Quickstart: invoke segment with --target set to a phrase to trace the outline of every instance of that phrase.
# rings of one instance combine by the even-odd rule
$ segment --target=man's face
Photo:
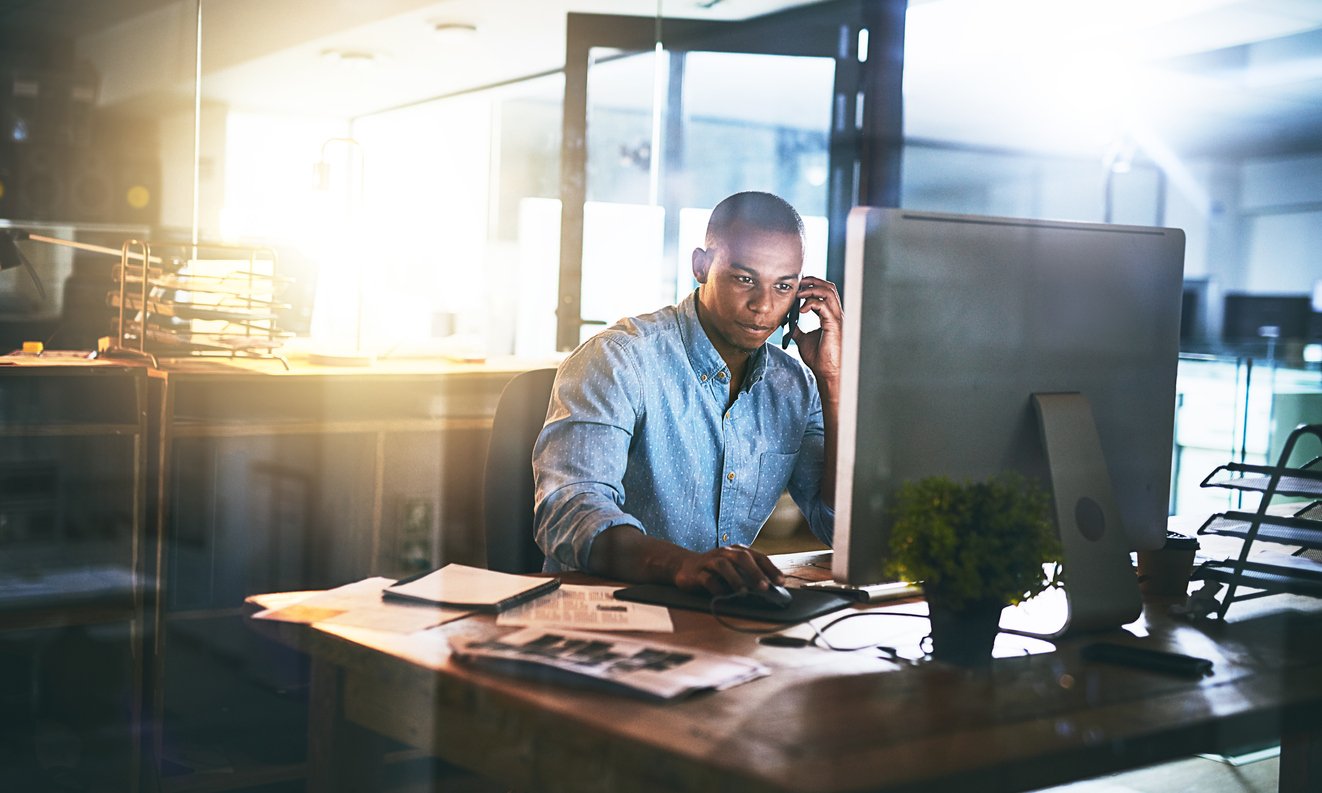
[[[737,223],[725,237],[706,249],[696,249],[693,254],[693,273],[700,286],[698,295],[700,320],[709,337],[724,359],[733,354],[747,355],[763,345],[787,315],[797,290],[802,271],[803,253],[802,241],[797,234],[772,232]]]

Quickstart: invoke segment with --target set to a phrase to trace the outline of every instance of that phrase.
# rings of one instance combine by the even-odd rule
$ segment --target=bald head
[[[804,229],[800,215],[789,203],[777,196],[766,192],[748,191],[732,195],[721,201],[712,211],[706,231],[705,245],[709,248],[729,239],[736,229],[753,229],[769,232],[795,235],[802,241]]]

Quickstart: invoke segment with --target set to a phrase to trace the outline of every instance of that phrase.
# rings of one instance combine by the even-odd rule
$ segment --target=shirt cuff
[[[631,526],[637,529],[643,534],[647,534],[646,530],[638,519],[626,513],[621,513],[613,517],[601,520],[587,532],[581,532],[575,542],[575,568],[584,571],[590,570],[589,562],[592,546],[597,536],[607,529],[616,526]]]

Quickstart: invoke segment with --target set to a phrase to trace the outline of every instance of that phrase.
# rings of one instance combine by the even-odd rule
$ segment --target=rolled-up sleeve
[[[563,363],[555,379],[545,425],[534,446],[533,463],[535,490],[535,537],[552,570],[587,569],[592,542],[601,531],[615,525],[631,525],[646,531],[640,520],[624,511],[625,495],[623,483],[630,447],[642,408],[641,379],[627,348],[604,333],[590,340]]]
[[[819,392],[813,387],[809,416],[802,441],[787,488],[792,498],[803,513],[814,536],[828,546],[833,546],[835,512],[824,500],[821,492],[822,476],[824,469],[824,446],[825,434],[823,414]]]

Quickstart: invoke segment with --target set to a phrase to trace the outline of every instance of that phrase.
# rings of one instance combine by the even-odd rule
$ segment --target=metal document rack
[[[116,290],[107,295],[113,312],[111,354],[144,355],[153,359],[198,356],[251,357],[276,360],[289,367],[276,352],[288,334],[278,330],[278,312],[287,306],[278,301],[284,282],[276,275],[276,252],[267,248],[215,244],[159,243],[129,240],[122,245],[120,266],[115,269]]]
[[[1261,494],[1260,506],[1255,511],[1229,511],[1211,516],[1197,533],[1236,537],[1244,541],[1238,557],[1204,563],[1194,577],[1226,583],[1228,589],[1219,604],[1218,618],[1223,619],[1231,603],[1277,593],[1288,593],[1322,597],[1322,565],[1302,556],[1305,551],[1322,549],[1322,500],[1315,500],[1291,515],[1268,511],[1274,498],[1282,497],[1322,498],[1322,457],[1316,457],[1300,466],[1292,468],[1289,463],[1300,440],[1309,436],[1322,445],[1322,424],[1298,426],[1289,436],[1276,465],[1225,464],[1215,469],[1202,483],[1202,487],[1218,487]],[[1263,551],[1252,547],[1258,542],[1276,543],[1297,548],[1293,553]],[[1240,593],[1240,587],[1254,590],[1247,594]]]

